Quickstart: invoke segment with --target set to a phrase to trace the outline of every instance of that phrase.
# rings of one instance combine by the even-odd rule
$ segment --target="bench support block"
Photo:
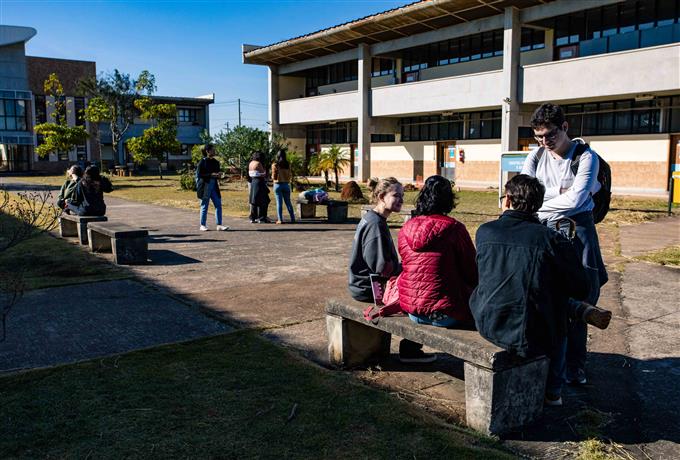
[[[89,248],[93,252],[112,252],[112,248],[111,239],[109,236],[96,232],[92,231],[92,229],[88,229]]]
[[[60,233],[61,237],[74,237],[78,235],[78,225],[76,222],[62,218],[60,218]]]
[[[464,367],[465,376],[466,414],[467,425],[485,434],[498,434],[519,427],[532,421],[541,413],[543,406],[545,387],[548,370],[548,358],[540,358],[520,366],[496,372],[465,362]]]
[[[312,203],[301,203],[297,202],[298,211],[298,216],[301,218],[316,218],[316,204]]]
[[[391,339],[391,334],[387,333],[366,325],[337,316],[328,314],[326,319],[329,342],[328,350],[330,364],[342,367],[352,367],[379,361],[389,356]]]
[[[111,238],[111,245],[115,263],[124,265],[145,264],[148,258],[148,242],[146,237],[142,237],[140,238]]]

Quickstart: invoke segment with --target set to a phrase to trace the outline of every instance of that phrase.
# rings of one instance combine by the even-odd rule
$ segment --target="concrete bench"
[[[468,426],[487,434],[499,434],[533,421],[542,411],[549,359],[542,357],[524,359],[507,352],[487,341],[476,331],[449,329],[416,324],[406,316],[380,318],[377,324],[367,322],[363,316],[363,311],[369,304],[357,302],[348,297],[328,301],[326,307],[326,318],[329,341],[328,351],[331,364],[342,367],[350,367],[363,365],[389,356],[390,350],[391,334],[417,342],[439,351],[452,355],[464,361],[465,396],[466,402],[466,419]]]
[[[300,198],[297,199],[297,206],[298,216],[301,218],[316,218],[316,205],[327,206],[328,223],[343,223],[347,220],[348,212],[348,202],[345,201],[333,200],[318,203]]]
[[[59,219],[60,225],[60,233],[61,237],[73,237],[77,236],[81,245],[88,245],[88,235],[87,228],[89,223],[96,222],[105,222],[108,220],[106,216],[82,216],[66,214],[62,214]]]
[[[402,210],[398,213],[403,219],[404,223],[408,221],[411,217],[413,217],[415,210],[414,208],[402,208]],[[370,210],[374,209],[375,206],[371,205],[362,205],[361,210],[361,215],[363,218],[365,214]]]
[[[138,229],[122,223],[95,223],[88,226],[89,245],[92,252],[112,252],[116,264],[128,265],[135,264],[143,264],[147,262],[148,256],[148,230]]]

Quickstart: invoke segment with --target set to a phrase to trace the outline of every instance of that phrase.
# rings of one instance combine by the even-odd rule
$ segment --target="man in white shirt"
[[[597,179],[599,164],[598,156],[588,148],[581,154],[576,173],[572,171],[572,160],[579,141],[571,141],[567,133],[568,125],[560,106],[545,102],[534,113],[531,120],[531,125],[540,147],[529,154],[523,166],[522,173],[538,178],[546,189],[543,203],[538,212],[539,220],[553,229],[560,219],[567,217],[576,222],[576,242],[582,246],[582,263],[586,270],[590,284],[590,290],[586,302],[595,305],[599,299],[600,287],[606,283],[608,278],[602,258],[592,213],[594,206],[592,197],[601,187]],[[586,322],[576,320],[570,323],[568,334],[566,381],[570,383],[586,384],[585,371],[587,331]],[[564,280],[568,283],[568,273]]]

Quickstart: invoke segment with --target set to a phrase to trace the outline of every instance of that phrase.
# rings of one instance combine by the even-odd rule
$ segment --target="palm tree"
[[[336,192],[340,192],[339,181],[339,170],[344,170],[345,167],[350,165],[350,160],[346,152],[336,145],[334,144],[325,152],[325,159],[329,169],[333,169],[335,176],[335,188]]]
[[[311,156],[309,162],[308,167],[310,174],[315,175],[319,175],[323,174],[325,179],[325,184],[327,187],[329,180],[328,174],[331,168],[328,163],[327,156],[325,152],[320,152]]]

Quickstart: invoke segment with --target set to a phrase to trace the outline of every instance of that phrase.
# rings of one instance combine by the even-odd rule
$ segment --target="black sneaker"
[[[435,361],[437,358],[435,354],[429,354],[425,353],[420,349],[415,350],[409,350],[408,352],[404,351],[400,351],[399,357],[399,361],[406,364],[419,363],[429,363]]]

